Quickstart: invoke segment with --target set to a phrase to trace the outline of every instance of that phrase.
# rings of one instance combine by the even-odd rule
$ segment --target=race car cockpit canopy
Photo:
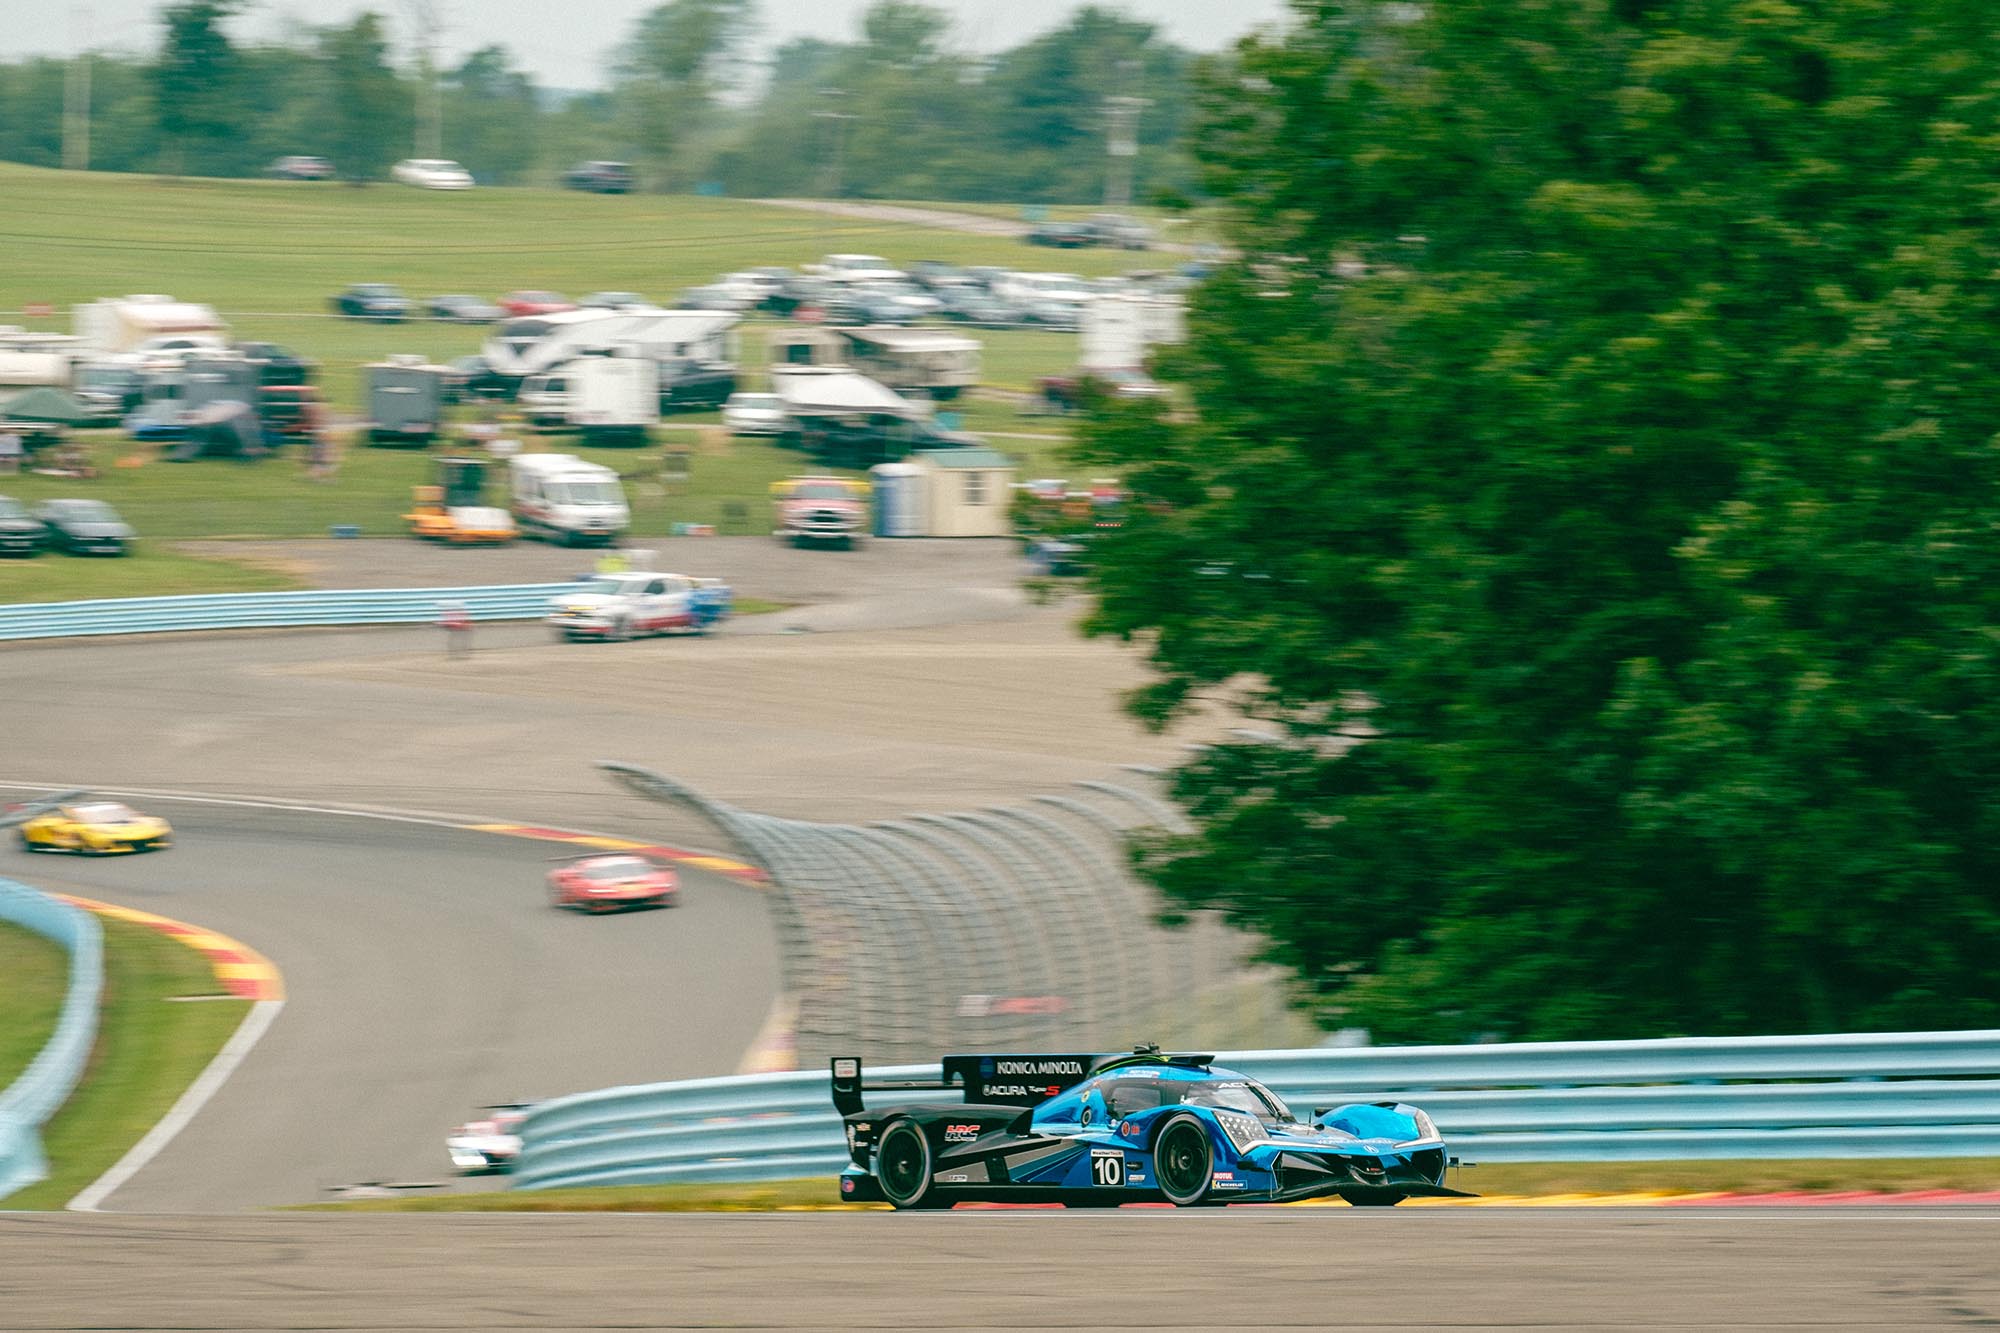
[[[967,1104],[1034,1107],[1098,1074],[1121,1068],[1162,1065],[1205,1070],[1215,1058],[1205,1054],[1165,1054],[1155,1045],[1141,1045],[1124,1054],[1012,1054],[998,1053],[949,1055],[941,1058],[942,1079],[864,1081],[860,1057],[835,1057],[831,1062],[833,1102],[843,1116],[862,1111],[864,1091],[962,1090]]]

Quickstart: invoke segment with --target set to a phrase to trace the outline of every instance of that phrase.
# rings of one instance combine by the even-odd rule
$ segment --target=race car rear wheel
[[[883,1134],[876,1151],[876,1175],[884,1196],[897,1210],[937,1206],[932,1175],[932,1153],[927,1136],[918,1124],[906,1119],[894,1122]]]
[[[1178,1207],[1195,1206],[1206,1202],[1212,1186],[1213,1152],[1208,1131],[1201,1121],[1191,1115],[1182,1114],[1171,1117],[1162,1127],[1154,1144],[1154,1174],[1161,1194],[1166,1201]]]

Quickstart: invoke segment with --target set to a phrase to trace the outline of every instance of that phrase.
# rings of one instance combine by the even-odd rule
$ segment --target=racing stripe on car
[[[760,868],[734,859],[630,839],[508,823],[461,825],[468,830],[556,842],[602,850],[639,852],[662,860],[715,872],[758,887],[768,885],[768,877]]]
[[[207,929],[143,911],[74,895],[58,893],[53,896],[102,916],[140,925],[173,937],[206,956],[220,985],[233,996],[256,1001],[284,999],[282,977],[275,965],[257,951],[229,937]]]

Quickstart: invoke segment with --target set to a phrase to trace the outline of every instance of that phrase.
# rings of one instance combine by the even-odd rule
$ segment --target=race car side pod
[[[941,1080],[886,1080],[864,1083],[861,1057],[834,1057],[830,1062],[833,1104],[842,1117],[864,1111],[863,1093],[870,1091],[915,1091],[926,1090],[947,1091],[960,1087],[957,1083]]]

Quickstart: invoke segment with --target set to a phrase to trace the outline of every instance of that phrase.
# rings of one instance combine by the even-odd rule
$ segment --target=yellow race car
[[[61,805],[35,814],[20,823],[18,830],[22,849],[32,852],[66,850],[88,855],[105,855],[137,852],[163,848],[172,845],[172,830],[165,820],[137,812],[118,802],[93,800]]]

